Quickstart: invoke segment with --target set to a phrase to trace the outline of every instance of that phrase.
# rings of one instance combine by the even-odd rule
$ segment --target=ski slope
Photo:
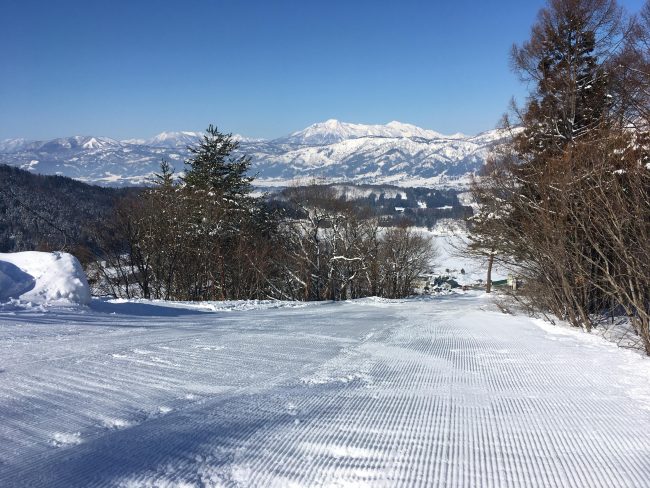
[[[536,487],[637,487],[650,486],[650,360],[593,336],[495,312],[485,297],[470,294],[417,300],[393,301],[370,299],[344,303],[298,304],[278,302],[240,302],[185,305],[180,303],[93,301],[89,308],[0,311],[0,486],[92,487],[97,486],[152,487],[226,486],[290,487],[297,486]]]

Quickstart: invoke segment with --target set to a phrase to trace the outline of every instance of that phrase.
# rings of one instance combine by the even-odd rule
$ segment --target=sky
[[[381,124],[396,120],[447,133],[473,134],[494,128],[513,97],[523,100],[527,89],[509,69],[509,52],[512,44],[525,41],[543,0],[446,1],[312,0],[187,0],[183,1],[115,0],[108,2],[93,0],[1,0],[0,5],[0,138],[46,139],[74,135],[109,136],[117,139],[148,138],[162,131],[203,130],[212,122],[224,131],[260,138],[275,138],[331,118],[347,122]],[[644,0],[622,0],[628,11],[638,11]]]

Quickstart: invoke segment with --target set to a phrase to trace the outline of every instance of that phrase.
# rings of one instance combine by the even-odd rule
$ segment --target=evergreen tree
[[[605,116],[610,103],[609,85],[611,80],[605,65],[622,33],[621,10],[614,0],[551,0],[547,8],[541,11],[531,33],[531,38],[521,46],[514,46],[512,54],[513,67],[524,81],[533,83],[534,87],[521,118],[524,131],[516,137],[517,148],[523,160],[530,161],[539,157],[543,159],[561,153],[565,146],[592,133],[608,120]]]
[[[201,191],[221,199],[229,206],[239,206],[248,201],[252,188],[251,182],[254,178],[247,175],[251,164],[251,158],[246,155],[238,156],[234,154],[239,147],[239,142],[234,139],[231,133],[226,134],[219,132],[215,126],[210,125],[198,147],[187,147],[192,156],[186,163],[188,170],[184,178],[184,182],[192,191]]]
[[[154,174],[154,185],[159,189],[169,189],[173,188],[174,184],[174,177],[173,179],[174,170],[167,161],[163,159],[161,162],[161,169],[160,173]]]

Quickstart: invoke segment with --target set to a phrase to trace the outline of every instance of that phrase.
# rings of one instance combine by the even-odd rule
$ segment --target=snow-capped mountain
[[[183,148],[194,145],[199,141],[203,133],[186,131],[181,131],[179,132],[163,132],[144,142],[143,144],[154,147]]]
[[[365,125],[329,120],[274,140],[249,139],[235,134],[240,143],[240,151],[253,157],[253,171],[257,176],[256,183],[261,186],[284,185],[295,179],[309,180],[315,178],[336,182],[387,183],[405,185],[462,185],[468,177],[482,167],[492,147],[509,136],[502,131],[493,130],[472,137],[461,134],[445,135],[409,124],[394,121],[384,125]],[[164,132],[148,140],[134,139],[119,141],[105,137],[77,136],[46,141],[31,141],[20,139],[0,141],[0,163],[8,164],[45,174],[60,174],[93,183],[120,186],[146,183],[158,169],[162,159],[166,159],[179,171],[183,171],[183,163],[188,155],[187,147],[196,145],[203,133],[183,131],[179,132]]]
[[[29,141],[25,139],[21,138],[16,138],[14,139],[8,139],[0,141],[0,153],[5,152],[11,152],[19,150],[25,146]]]
[[[10,139],[0,142],[0,153],[11,153],[29,151],[55,152],[60,151],[82,149],[106,149],[112,147],[117,147],[121,145],[120,141],[105,137],[81,136],[71,136],[73,137],[60,138],[44,141],[32,141],[24,139]]]
[[[371,137],[392,138],[403,138],[444,139],[461,138],[463,134],[458,134],[451,136],[446,136],[434,131],[423,129],[413,125],[393,121],[385,125],[369,125],[346,123],[331,119],[324,122],[314,124],[300,131],[292,133],[289,137],[278,139],[282,142],[305,145],[324,145],[336,143],[346,140]]]

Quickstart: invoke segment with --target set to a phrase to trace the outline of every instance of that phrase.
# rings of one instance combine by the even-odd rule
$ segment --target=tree
[[[150,188],[122,205],[111,223],[112,229],[103,240],[110,267],[119,270],[119,284],[111,288],[114,293],[155,298],[190,300],[268,298],[273,295],[273,254],[277,249],[278,221],[261,199],[252,197],[252,178],[246,174],[250,166],[250,157],[231,154],[239,147],[230,134],[223,134],[211,125],[202,141],[194,148],[189,148],[192,156],[187,162],[188,172],[180,181],[174,179],[172,168],[164,161]]]
[[[382,271],[382,291],[381,295],[390,298],[402,298],[413,294],[416,280],[430,269],[437,255],[437,251],[433,245],[431,237],[422,235],[405,225],[387,229],[380,243],[380,264]]]
[[[194,191],[203,191],[216,198],[221,198],[226,205],[238,206],[247,201],[252,191],[251,183],[254,178],[248,175],[252,159],[246,155],[234,155],[239,147],[239,142],[235,140],[231,133],[226,134],[219,132],[215,126],[209,125],[203,138],[197,147],[189,147],[188,149],[192,155],[186,163],[188,170],[183,179],[185,184]]]
[[[616,306],[623,306],[635,316],[644,316],[639,280],[631,275],[645,272],[624,246],[645,249],[636,236],[646,234],[643,224],[633,226],[634,218],[625,218],[628,225],[621,227],[615,215],[641,215],[637,206],[643,204],[647,179],[637,177],[634,181],[614,175],[638,173],[646,160],[640,134],[631,132],[626,122],[634,98],[637,107],[643,107],[642,97],[627,96],[635,90],[621,75],[628,68],[622,63],[631,56],[624,53],[631,30],[614,0],[550,0],[548,6],[540,12],[529,41],[513,49],[513,66],[523,79],[534,84],[527,104],[517,115],[519,128],[513,131],[512,140],[487,168],[488,172],[474,187],[475,198],[483,206],[473,225],[473,249],[493,253],[515,266],[525,279],[531,303],[588,330],[595,317]],[[613,202],[617,202],[617,211],[612,211]],[[621,231],[614,237],[614,228]]]
[[[504,265],[511,265],[510,261],[514,255],[513,250],[516,246],[512,238],[521,237],[513,232],[512,219],[513,206],[509,201],[515,190],[508,169],[513,164],[512,159],[516,157],[510,146],[505,145],[495,149],[493,155],[489,158],[483,171],[481,179],[473,179],[471,186],[472,195],[478,207],[470,217],[466,218],[468,233],[463,252],[477,258],[487,261],[486,284],[486,293],[492,293],[492,272],[495,260]]]
[[[229,134],[220,133],[216,127],[210,125],[199,145],[189,148],[191,156],[186,163],[188,170],[183,179],[182,194],[191,225],[187,238],[187,244],[193,248],[199,268],[195,270],[193,293],[196,299],[210,298],[215,299],[240,298],[242,283],[247,280],[244,276],[251,269],[247,261],[251,255],[246,249],[252,242],[250,232],[263,229],[260,225],[267,215],[260,199],[251,197],[253,177],[247,175],[252,161],[249,156],[236,154],[240,144]]]
[[[527,105],[521,116],[522,132],[515,138],[518,151],[525,161],[558,153],[568,144],[580,138],[593,134],[595,129],[607,122],[606,111],[611,104],[609,91],[610,79],[607,63],[614,55],[624,33],[622,11],[615,0],[550,0],[548,6],[540,11],[529,40],[519,46],[512,46],[512,65],[523,81],[535,84]]]
[[[400,299],[413,293],[415,280],[429,269],[435,256],[435,249],[429,239],[405,226],[390,228],[380,228],[378,218],[370,208],[353,204],[340,195],[330,186],[312,184],[285,192],[291,203],[299,209],[297,218],[285,223],[284,229],[286,253],[282,271],[287,278],[288,293],[296,298],[306,300],[342,300],[367,296],[381,296]]]
[[[650,128],[649,124],[650,120],[650,2],[646,2],[639,15],[628,29],[623,45],[623,49],[618,52],[610,64],[613,100],[613,106],[623,126],[635,129],[636,133],[647,133]]]

